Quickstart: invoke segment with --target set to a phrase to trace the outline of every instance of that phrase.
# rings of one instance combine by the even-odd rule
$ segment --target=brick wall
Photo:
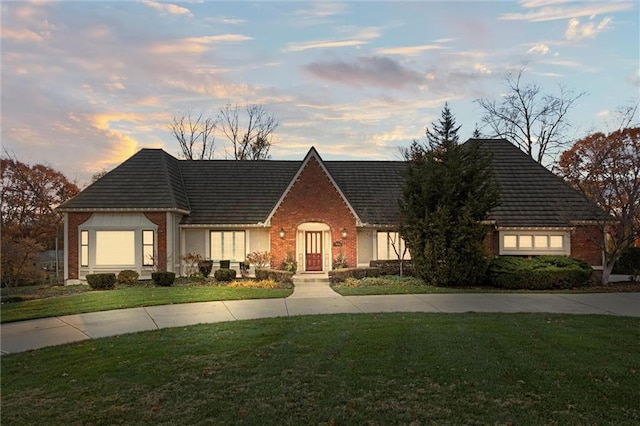
[[[156,265],[159,270],[166,270],[167,266],[167,222],[166,218],[167,214],[164,212],[148,212],[144,213],[145,217],[158,226],[157,235],[158,246],[157,248],[158,258],[156,262]]]
[[[596,240],[600,234],[598,226],[577,226],[571,235],[571,257],[577,258],[585,261],[592,266],[602,266],[602,253],[600,245]]]
[[[68,213],[68,234],[67,238],[68,242],[68,279],[79,279],[79,237],[80,239],[78,227],[89,219],[92,215],[92,213]]]
[[[315,158],[312,156],[272,218],[270,236],[271,240],[272,268],[279,268],[287,252],[296,252],[296,237],[298,225],[308,222],[319,222],[328,225],[331,231],[332,243],[338,241],[342,242],[342,247],[332,247],[331,259],[335,259],[342,251],[346,258],[348,265],[352,267],[357,266],[357,235],[355,218],[338,192]],[[347,232],[346,240],[342,240],[341,232],[345,228]],[[285,238],[281,239],[279,235],[280,228],[285,231]],[[304,271],[304,265],[298,265],[298,271]]]

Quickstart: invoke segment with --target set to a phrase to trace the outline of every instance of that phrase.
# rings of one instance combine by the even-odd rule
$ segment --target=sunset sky
[[[398,150],[424,134],[424,128],[437,119],[446,100],[461,127],[460,136],[465,141],[480,122],[481,112],[474,100],[480,97],[498,98],[504,93],[506,76],[524,67],[526,81],[539,83],[546,93],[557,94],[560,86],[585,94],[568,118],[572,127],[568,135],[572,141],[595,130],[612,130],[614,110],[639,100],[639,1],[568,2],[563,0],[483,1],[346,2],[336,3],[258,1],[222,2],[183,1],[167,2],[143,1],[2,1],[1,8],[1,135],[3,148],[23,162],[48,164],[84,186],[95,172],[112,168],[143,147],[160,147],[177,156],[180,149],[166,127],[175,115],[204,111],[212,115],[225,104],[261,103],[282,122],[275,135],[271,158],[300,160],[313,145],[324,159],[398,160]],[[225,158],[229,148],[223,136],[216,137],[216,158]]]

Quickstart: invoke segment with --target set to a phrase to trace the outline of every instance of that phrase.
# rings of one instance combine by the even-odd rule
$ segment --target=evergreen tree
[[[483,243],[487,232],[481,222],[490,210],[499,204],[499,193],[492,177],[491,159],[481,149],[478,142],[458,145],[458,129],[453,115],[446,103],[439,123],[432,123],[433,130],[426,130],[427,145],[422,147],[422,154],[414,158],[407,158],[409,165],[405,173],[405,184],[400,209],[400,232],[409,247],[417,276],[430,284],[444,286],[477,284],[484,277],[487,261],[484,256]],[[417,148],[412,145],[411,151],[416,152]]]

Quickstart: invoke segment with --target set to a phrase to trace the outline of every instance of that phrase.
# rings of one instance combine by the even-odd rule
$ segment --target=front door
[[[322,271],[322,231],[307,231],[305,234],[305,271]]]

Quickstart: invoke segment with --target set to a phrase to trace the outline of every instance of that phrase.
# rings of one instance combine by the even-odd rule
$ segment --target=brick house
[[[277,269],[288,254],[296,260],[299,273],[327,272],[339,256],[344,257],[348,266],[368,266],[371,260],[397,259],[391,241],[402,243],[396,233],[403,180],[401,174],[407,163],[400,161],[324,161],[313,146],[302,161],[279,161],[179,160],[160,149],[143,149],[59,208],[64,213],[65,233],[65,280],[76,283],[90,273],[137,270],[144,279],[156,268],[182,273],[182,256],[192,253],[214,261],[229,260],[236,270],[250,252],[269,251],[272,255],[272,267]],[[561,180],[506,140],[488,140],[472,139],[466,143],[477,143],[492,153],[495,175],[502,192],[501,205],[488,214],[486,248],[489,256],[559,254],[584,259],[597,269],[602,267],[602,254],[589,233],[601,211]]]

